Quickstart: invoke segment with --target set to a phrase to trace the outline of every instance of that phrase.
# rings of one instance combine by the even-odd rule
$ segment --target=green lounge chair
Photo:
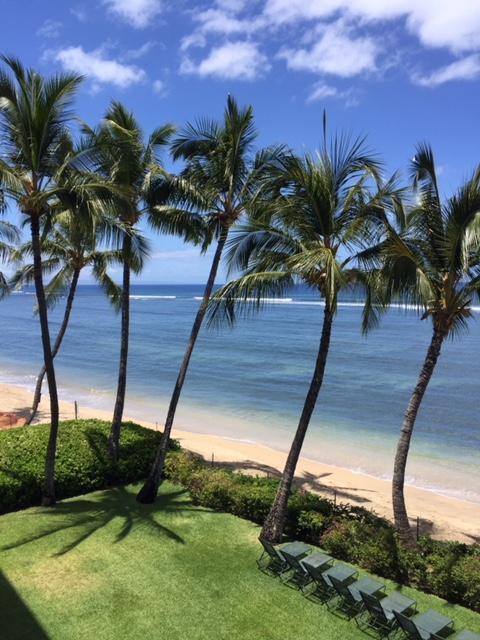
[[[280,576],[289,569],[287,562],[276,547],[266,540],[259,538],[262,548],[262,555],[258,558],[257,563],[258,568],[265,573],[276,576]]]
[[[311,580],[310,576],[305,567],[300,561],[297,556],[290,554],[286,548],[280,550],[280,553],[285,560],[288,568],[281,574],[281,580],[286,584],[302,590]]]
[[[324,576],[325,570],[325,566],[314,566],[308,563],[301,563],[309,575],[310,579],[302,589],[302,591],[307,598],[318,600],[323,603],[327,602],[336,595],[332,585]]]
[[[463,630],[463,631],[447,636],[449,640],[480,640],[480,634],[478,634],[468,630]],[[445,636],[440,636],[432,633],[431,640],[445,640]]]
[[[360,591],[370,594],[374,594],[382,592],[386,588],[384,584],[370,578],[362,578],[350,584],[346,584],[346,582],[338,579],[333,575],[330,575],[329,578],[338,596],[335,602],[335,608],[343,613],[350,619],[356,617],[366,609]]]
[[[333,576],[343,584],[348,584],[353,581],[358,573],[355,569],[341,563],[338,563],[325,570],[321,570],[316,580],[316,593],[312,595],[318,595],[321,601],[327,604],[334,598],[337,597],[337,593],[333,585],[331,578]]]
[[[430,640],[433,635],[441,636],[453,629],[453,620],[433,610],[428,610],[427,612],[415,615],[413,618],[409,618],[403,614],[394,610],[393,612],[399,625],[410,640]]]
[[[380,599],[374,595],[366,593],[361,590],[359,591],[365,606],[368,615],[364,618],[366,626],[376,632],[383,637],[388,636],[394,629],[398,627],[398,623],[393,613],[395,610],[404,613],[416,610],[416,601],[400,594],[395,593],[384,598]]]

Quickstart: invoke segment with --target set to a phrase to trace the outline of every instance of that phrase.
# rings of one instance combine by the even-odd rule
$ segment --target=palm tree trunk
[[[326,300],[321,337],[315,368],[294,439],[291,446],[274,502],[262,528],[261,537],[273,543],[280,542],[282,536],[287,514],[288,502],[291,492],[295,472],[305,437],[318,397],[323,381],[329,348],[333,321],[333,311]]]
[[[183,359],[171,398],[168,411],[163,434],[152,466],[147,480],[137,496],[137,501],[145,504],[154,502],[161,482],[165,460],[168,449],[168,444],[173,425],[175,415],[191,357],[205,316],[228,234],[228,228],[224,228],[219,238],[201,303],[197,312]]]
[[[69,322],[74,298],[80,273],[80,269],[76,269],[73,273],[66,304],[63,320],[52,349],[52,358],[55,358],[60,348]],[[45,364],[41,369],[38,375],[34,395],[31,412],[26,424],[31,424],[37,413],[41,398],[42,386],[46,371]]]
[[[109,441],[109,452],[114,462],[117,462],[119,458],[120,436],[124,407],[126,390],[129,341],[130,299],[130,267],[131,235],[127,232],[124,237],[122,250],[123,254],[123,274],[121,318],[121,343],[117,392]]]
[[[415,546],[416,542],[410,526],[405,502],[404,491],[405,472],[411,439],[418,411],[436,365],[446,333],[435,327],[422,369],[405,414],[400,436],[397,446],[394,467],[392,485],[392,500],[395,528],[400,540],[408,546]]]
[[[51,423],[46,455],[44,484],[43,486],[42,505],[49,506],[55,504],[55,467],[59,418],[58,396],[50,338],[46,300],[42,274],[42,267],[39,217],[35,214],[30,216],[34,273],[34,278],[40,323],[43,352],[50,400]]]

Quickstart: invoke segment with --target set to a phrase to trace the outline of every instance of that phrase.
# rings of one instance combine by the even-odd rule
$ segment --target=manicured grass
[[[301,638],[305,640],[349,640],[369,638],[354,625],[332,614],[324,606],[307,600],[301,594],[257,570],[255,561],[259,553],[258,527],[248,521],[192,506],[188,496],[181,488],[165,483],[159,503],[152,507],[139,506],[134,499],[136,486],[98,492],[65,501],[49,511],[36,508],[0,516],[0,637],[4,640],[145,640],[152,638],[171,640],[245,640]],[[480,632],[480,615],[405,587],[402,592],[418,600],[420,611],[432,607],[454,618],[458,629],[467,627]]]

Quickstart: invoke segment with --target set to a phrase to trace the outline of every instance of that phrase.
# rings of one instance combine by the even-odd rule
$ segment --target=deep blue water
[[[240,321],[235,328],[203,329],[184,388],[177,424],[182,427],[265,443],[286,449],[295,428],[314,363],[320,333],[323,307],[308,291],[296,290],[283,302],[270,305],[256,317]],[[391,473],[394,447],[404,411],[430,339],[431,325],[410,311],[390,310],[379,327],[366,338],[360,334],[361,305],[347,301],[339,306],[324,385],[303,455],[387,478]],[[480,314],[476,312],[467,335],[446,344],[419,416],[408,471],[412,483],[480,500],[480,431],[479,406]],[[145,419],[163,421],[167,399],[172,388],[202,290],[202,285],[144,285],[132,287],[131,342],[127,412]],[[76,399],[85,404],[111,408],[115,388],[119,341],[119,320],[100,291],[95,286],[80,286],[69,330],[56,364],[63,399]],[[0,304],[0,374],[3,381],[32,385],[42,357],[37,319],[33,316],[34,294],[15,294]],[[51,315],[52,334],[56,332],[63,311],[61,301]]]

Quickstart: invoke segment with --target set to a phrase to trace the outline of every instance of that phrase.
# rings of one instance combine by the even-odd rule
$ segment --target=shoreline
[[[296,480],[298,485],[330,498],[336,496],[336,500],[367,508],[391,521],[391,483],[386,480],[346,468],[320,462],[302,456],[297,467]],[[420,531],[439,539],[455,539],[462,542],[471,543],[479,540],[480,504],[448,496],[428,490],[408,485],[405,490],[410,515],[413,519],[420,518]],[[189,431],[186,424],[179,428],[175,428],[172,435],[185,448],[201,455],[207,460],[214,458],[214,462],[233,469],[260,475],[278,475],[284,464],[287,454],[280,450],[250,441],[205,433]],[[0,383],[0,412],[15,412],[25,415],[31,403],[32,394],[26,387]],[[92,407],[82,406],[79,415],[80,419],[96,418],[110,420],[112,412]],[[60,400],[60,419],[74,419],[72,403]],[[44,394],[35,424],[48,420],[48,396]],[[149,428],[156,428],[155,423],[136,418],[127,411],[124,419],[134,421]]]

